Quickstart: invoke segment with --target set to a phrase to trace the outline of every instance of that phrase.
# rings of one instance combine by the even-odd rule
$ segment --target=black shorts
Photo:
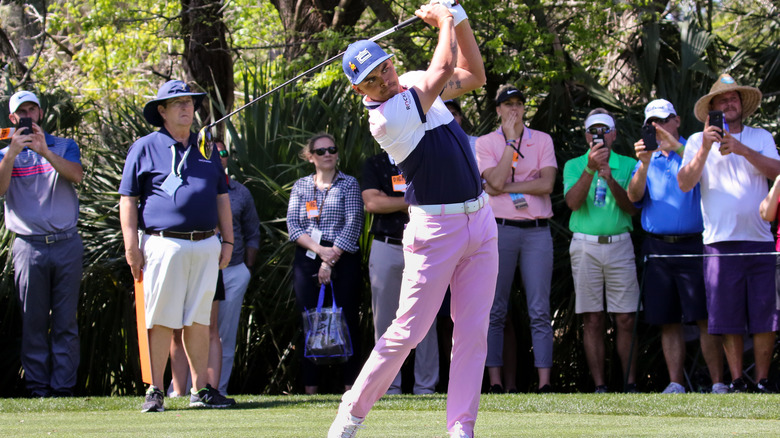
[[[647,257],[648,255],[666,255],[703,254],[703,245],[701,239],[697,238],[674,243],[669,243],[649,236],[644,239],[642,251],[647,258],[644,272],[643,299],[646,323],[657,325],[680,323],[689,323],[707,319],[707,303],[703,271],[703,259],[699,257],[681,257],[661,258]]]

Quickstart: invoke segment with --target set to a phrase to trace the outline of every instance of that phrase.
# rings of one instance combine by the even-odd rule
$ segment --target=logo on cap
[[[351,62],[349,62],[349,66],[352,71],[354,72],[358,72],[358,70],[355,64]]]
[[[369,60],[372,56],[368,48],[366,48],[357,54],[355,58],[361,64],[362,64]]]
[[[721,82],[727,84],[731,84],[735,83],[735,80],[729,75],[723,75],[721,78]]]

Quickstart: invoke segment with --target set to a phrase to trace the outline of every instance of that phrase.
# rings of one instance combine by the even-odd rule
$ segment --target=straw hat
[[[707,119],[711,100],[714,96],[731,91],[736,91],[740,93],[741,97],[743,114],[742,115],[744,120],[755,112],[759,106],[762,97],[762,93],[758,88],[746,86],[739,86],[731,76],[727,74],[722,74],[710,89],[710,93],[700,98],[697,102],[694,109],[694,114],[699,121],[703,122]]]

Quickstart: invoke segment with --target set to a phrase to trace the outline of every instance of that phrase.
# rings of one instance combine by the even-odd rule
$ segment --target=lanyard
[[[171,173],[178,177],[181,177],[182,169],[185,162],[191,150],[189,145],[183,155],[182,159],[178,166],[175,165],[176,157],[176,144],[169,146],[171,147],[172,155]]]
[[[317,194],[318,190],[316,182],[316,176],[312,174],[314,193],[314,199],[317,204],[318,214],[315,218],[319,227],[320,219],[324,206],[326,200],[329,192],[335,182],[337,175],[334,175],[333,179],[326,189],[322,202],[322,203],[317,202]]]

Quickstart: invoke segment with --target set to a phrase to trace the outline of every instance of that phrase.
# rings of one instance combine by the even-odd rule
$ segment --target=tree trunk
[[[220,108],[229,112],[233,106],[234,94],[233,62],[230,48],[226,38],[227,29],[223,21],[222,7],[224,6],[222,0],[181,0],[182,6],[181,25],[184,44],[184,66],[189,79],[193,81],[208,93],[211,103],[204,106],[200,113],[206,120],[209,114],[208,107],[211,107],[211,120],[215,120],[225,114]],[[223,133],[224,127],[218,127],[219,131]]]
[[[359,0],[270,0],[277,10],[286,33],[285,40],[286,45],[284,55],[285,59],[295,59],[306,51],[301,43],[306,41],[314,34],[327,29],[339,29],[355,25],[366,7],[363,1]]]

